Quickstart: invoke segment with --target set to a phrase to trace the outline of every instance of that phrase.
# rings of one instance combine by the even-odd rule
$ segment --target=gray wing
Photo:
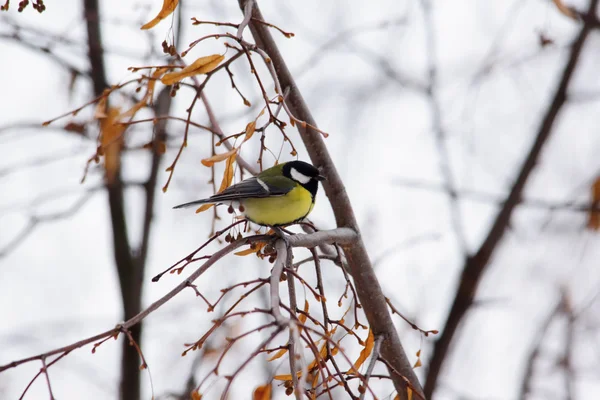
[[[182,204],[174,207],[175,208],[184,208],[207,203],[220,203],[228,201],[234,201],[246,198],[263,198],[271,196],[282,196],[288,193],[295,186],[285,187],[278,187],[270,185],[255,177],[253,177],[231,186],[226,189],[222,192],[214,195],[209,198]]]

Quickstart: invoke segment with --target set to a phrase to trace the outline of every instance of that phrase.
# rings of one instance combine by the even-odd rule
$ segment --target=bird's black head
[[[301,185],[311,193],[314,199],[318,189],[318,182],[326,179],[324,176],[320,175],[319,170],[311,164],[301,161],[292,161],[284,164],[282,172],[284,176],[293,180]]]

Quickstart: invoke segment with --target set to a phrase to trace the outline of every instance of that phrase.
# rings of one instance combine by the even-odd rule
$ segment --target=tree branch
[[[336,243],[340,245],[349,245],[354,243],[359,240],[359,236],[353,229],[347,228],[339,228],[331,230],[319,231],[308,234],[297,234],[286,237],[290,246],[293,247],[302,247],[311,248],[319,246],[323,244],[331,244]]]
[[[124,201],[124,191],[121,174],[120,161],[117,166],[114,179],[106,181],[106,186],[111,217],[114,258],[118,274],[125,319],[133,318],[141,309],[141,302],[144,264],[143,260],[134,258],[129,240]],[[88,37],[88,56],[91,68],[91,77],[95,96],[101,96],[108,87],[104,62],[104,54],[101,35],[99,7],[98,0],[84,0],[84,12]],[[140,398],[140,374],[138,354],[134,347],[128,345],[128,341],[124,341],[121,360],[121,373],[120,396],[121,400],[136,400]],[[142,326],[136,324],[131,332],[134,341],[140,345],[142,337]],[[147,205],[153,205],[153,197],[151,194],[150,201]],[[150,224],[150,218],[146,222]],[[144,242],[142,246],[148,246]]]
[[[317,125],[269,31],[267,26],[255,21],[265,21],[256,3],[253,9],[252,19],[249,26],[257,46],[268,54],[282,88],[291,90],[286,102],[288,107],[295,116],[307,124],[297,124],[300,135],[314,165],[321,168],[328,179],[324,184],[325,192],[332,206],[338,227],[345,227],[355,231],[358,238],[350,245],[342,245],[347,258],[349,267],[354,279],[359,298],[374,335],[385,337],[382,346],[382,356],[391,363],[389,364],[410,382],[421,396],[421,387],[401,344],[386,304],[385,299],[359,232],[359,228],[349,199],[344,186],[319,131],[315,129]],[[408,399],[407,382],[391,373],[396,388],[402,400]],[[240,8],[244,10],[248,0],[239,0]]]
[[[238,248],[251,243],[268,240],[272,240],[272,236],[264,235],[256,235],[236,240],[227,246],[216,252],[209,258],[195,271],[186,279],[162,297],[145,309],[126,321],[109,330],[68,345],[37,355],[14,361],[5,365],[0,365],[0,373],[4,371],[32,361],[39,360],[63,353],[69,353],[74,350],[82,347],[86,345],[117,334],[125,330],[129,330],[142,321],[149,315],[158,309],[170,300],[176,295],[188,287],[214,264],[226,255]]]

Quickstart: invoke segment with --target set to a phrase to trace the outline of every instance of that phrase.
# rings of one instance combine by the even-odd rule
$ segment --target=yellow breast
[[[285,195],[275,197],[246,199],[241,203],[244,207],[244,215],[249,219],[257,224],[273,226],[290,224],[305,217],[312,211],[313,205],[312,197],[309,191],[300,186],[297,186]]]

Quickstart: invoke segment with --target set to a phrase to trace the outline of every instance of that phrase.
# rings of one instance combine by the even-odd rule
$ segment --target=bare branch
[[[46,364],[45,358],[41,358],[42,364],[42,369],[44,376],[45,376],[49,394],[50,396],[50,400],[54,400],[56,398],[55,397],[52,390],[50,379],[48,372],[48,368]]]
[[[297,318],[296,312],[297,306],[294,278],[292,276],[288,276],[287,280],[290,306],[290,310],[289,337],[288,341],[289,351],[290,372],[292,376],[292,382],[294,385],[294,393],[297,400],[302,400],[302,394],[304,382],[307,378],[307,373],[306,364],[302,362],[301,375],[301,380],[300,382],[297,375],[298,369],[297,363],[296,346],[300,340],[299,329],[297,324],[293,323]],[[292,254],[291,248],[286,245],[285,249],[287,253],[284,265],[286,266],[291,264]],[[282,240],[280,241],[286,243]]]
[[[375,338],[374,346],[372,352],[371,359],[366,372],[364,379],[364,389],[361,393],[359,399],[364,400],[365,395],[368,387],[368,382],[373,372],[375,365],[377,362],[380,354],[381,346],[383,340],[383,336],[379,336]]]
[[[22,364],[59,354],[65,354],[91,343],[112,336],[117,335],[124,329],[129,329],[139,323],[152,313],[158,309],[179,293],[185,289],[209,269],[213,265],[222,258],[236,249],[250,243],[265,240],[271,240],[271,236],[261,235],[256,235],[237,240],[213,254],[205,263],[192,273],[189,277],[174,288],[169,292],[142,311],[128,320],[107,331],[101,333],[68,345],[37,355],[14,361],[8,364],[0,366],[0,372],[16,367]]]
[[[208,115],[210,123],[212,128],[222,141],[225,137],[225,135],[220,127],[220,125],[204,92],[201,92],[200,97],[204,105]],[[256,168],[252,166],[238,153],[236,156],[236,162],[243,168],[253,175],[257,175],[259,172]],[[227,140],[223,141],[225,146],[229,151],[233,149],[233,147]]]
[[[300,92],[282,56],[267,27],[253,20],[264,20],[257,4],[253,8],[253,19],[249,25],[257,46],[267,54],[275,72],[277,79],[283,89],[290,88],[290,94],[286,103],[292,115],[299,120],[307,122],[297,124],[300,135],[314,165],[321,167],[328,179],[324,186],[326,194],[332,206],[338,227],[348,228],[355,231],[358,237],[349,245],[342,245],[347,258],[349,267],[355,279],[356,289],[365,313],[375,335],[383,335],[385,340],[382,346],[382,353],[394,368],[416,389],[417,395],[421,394],[420,384],[405,353],[386,305],[385,299],[363,242],[360,238],[358,224],[344,186],[332,160],[315,121]],[[408,399],[407,382],[397,376],[392,376],[396,388],[402,400]],[[240,8],[245,9],[247,0],[239,0]],[[313,243],[314,247],[319,243]]]
[[[242,39],[243,37],[243,33],[245,29],[248,25],[252,17],[252,9],[254,4],[254,0],[248,0],[244,9],[244,18],[240,24],[239,23],[238,29],[236,35],[238,39]]]
[[[290,246],[293,247],[302,247],[311,248],[326,244],[332,244],[336,243],[340,245],[349,245],[354,243],[359,240],[359,237],[353,229],[347,228],[338,228],[331,230],[319,231],[309,234],[297,234],[286,237]]]
[[[290,321],[282,315],[280,309],[279,284],[283,270],[287,261],[287,247],[283,239],[277,241],[275,245],[277,253],[277,258],[271,273],[270,284],[270,293],[271,307],[273,315],[278,324],[284,326]]]

